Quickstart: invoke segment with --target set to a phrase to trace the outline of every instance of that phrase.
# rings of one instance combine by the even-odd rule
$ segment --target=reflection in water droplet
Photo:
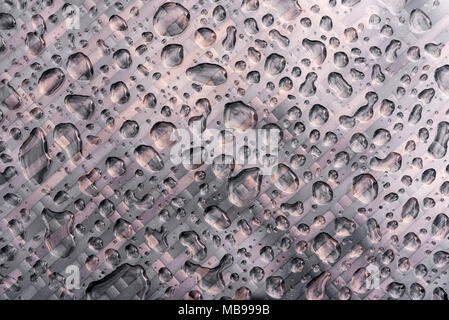
[[[261,174],[260,169],[256,168],[250,168],[243,170],[235,176],[229,179],[227,190],[228,197],[230,202],[238,207],[243,207],[255,200],[259,194],[261,186],[262,178]]]
[[[282,56],[278,54],[274,53],[272,53],[267,57],[265,61],[264,68],[265,73],[271,76],[275,76],[278,75],[283,72],[284,69],[286,65],[286,59]]]
[[[207,255],[207,250],[206,246],[202,243],[198,235],[195,231],[184,231],[180,233],[179,238],[180,242],[182,245],[187,247],[192,256],[192,259],[199,262],[200,261],[205,259]]]
[[[227,214],[217,206],[211,206],[205,209],[205,218],[204,218],[207,223],[213,227],[218,230],[224,230],[230,227],[231,223],[231,221]]]
[[[332,274],[328,272],[324,272],[319,275],[310,281],[306,286],[306,291],[305,295],[308,300],[322,300],[325,298],[326,294],[326,286]]]
[[[346,81],[341,74],[336,72],[333,72],[329,74],[328,79],[329,86],[331,89],[338,97],[343,99],[348,98],[352,95],[353,91],[353,89],[351,85],[347,82]]]
[[[313,239],[312,244],[312,248],[314,252],[318,257],[322,261],[326,263],[332,264],[336,263],[339,259],[341,254],[341,249],[339,243],[327,233],[321,232]]]
[[[56,125],[53,132],[53,137],[55,141],[67,154],[69,158],[71,158],[78,153],[82,153],[82,143],[79,131],[73,124],[69,123],[61,123]]]
[[[75,250],[76,242],[73,234],[74,228],[74,214],[69,211],[56,212],[46,208],[42,212],[42,217],[46,227],[45,238],[45,245],[50,253],[57,258],[67,258]]]
[[[411,30],[416,33],[420,33],[425,32],[431,29],[432,27],[432,23],[430,19],[425,12],[420,9],[415,9],[411,12],[410,16],[410,20],[409,18]]]
[[[54,94],[63,84],[65,79],[65,76],[62,70],[58,68],[49,69],[42,73],[41,77],[39,78],[38,85],[40,93],[47,96]]]
[[[240,132],[245,132],[256,127],[258,119],[256,110],[241,101],[237,101],[235,102],[227,103],[224,108],[224,112],[223,119],[224,117],[225,126],[228,128],[234,129]]]
[[[110,98],[113,103],[122,104],[124,104],[128,102],[130,98],[130,94],[129,90],[127,86],[124,82],[120,81],[119,82],[113,83],[110,88]]]
[[[449,123],[444,121],[443,121],[438,124],[438,125],[436,134],[434,140],[430,145],[428,149],[428,152],[436,159],[440,159],[444,157],[446,155],[447,151],[447,144],[449,140]]]
[[[69,111],[76,114],[80,119],[85,120],[89,119],[93,114],[95,110],[95,105],[94,101],[91,97],[87,96],[79,95],[67,95],[64,100],[65,105]]]
[[[286,289],[285,286],[285,282],[283,278],[279,276],[271,276],[266,279],[266,293],[271,297],[277,299],[281,299],[284,295]]]
[[[129,69],[132,63],[132,59],[131,55],[129,51],[125,49],[119,49],[113,54],[113,58],[118,67],[122,69]]]
[[[11,14],[2,12],[0,14],[0,30],[7,30],[14,29],[16,26],[16,21],[14,17]]]
[[[170,68],[175,67],[181,64],[183,60],[184,56],[183,50],[183,46],[178,44],[171,44],[164,47],[161,52],[161,60],[163,64],[166,68]]]
[[[67,71],[72,78],[76,80],[92,80],[94,72],[93,70],[93,66],[90,60],[84,53],[79,52],[69,56],[67,62],[67,66],[66,64]]]
[[[333,199],[333,190],[327,183],[320,181],[313,183],[312,190],[312,195],[314,199],[318,204],[323,205],[330,203]]]
[[[305,39],[302,41],[302,45],[307,51],[311,56],[311,57],[317,65],[319,65],[323,64],[327,57],[327,50],[325,45],[320,41]]]
[[[87,300],[99,300],[107,296],[110,290],[121,283],[132,283],[133,285],[130,289],[126,291],[126,294],[121,296],[121,299],[135,299],[144,300],[146,297],[150,286],[150,282],[143,267],[139,265],[133,266],[127,263],[120,266],[111,273],[99,280],[90,283],[86,290]]]
[[[186,76],[191,80],[209,86],[217,86],[222,84],[226,82],[228,77],[226,70],[222,67],[216,64],[203,63],[195,66],[191,67],[186,70]]]
[[[199,279],[199,287],[209,293],[213,294],[217,294],[221,292],[225,287],[225,283],[223,275],[224,271],[229,268],[233,265],[234,259],[231,254],[225,254],[221,259],[217,266],[213,268],[209,268],[198,265],[188,261],[185,263],[184,268],[185,271],[190,274],[195,273]]]
[[[158,122],[153,125],[153,126],[150,132],[152,138],[156,147],[161,150],[175,143],[176,142],[172,140],[172,134],[175,132],[176,128],[172,123],[168,122]]]
[[[357,176],[353,179],[352,186],[352,195],[357,199],[363,203],[368,204],[375,200],[378,195],[378,184],[376,179],[372,175],[368,174],[362,174]]]
[[[46,136],[43,130],[39,128],[34,128],[31,132],[27,140],[25,140],[21,147],[20,146],[18,157],[25,175],[27,179],[31,180],[38,184],[42,183],[50,169],[52,161],[48,153],[48,149]]]
[[[154,29],[159,35],[164,36],[168,36],[172,37],[180,34],[185,31],[189,24],[190,20],[190,13],[185,7],[178,3],[170,2],[166,2],[158,8],[154,15],[153,20],[153,25]]]
[[[3,225],[0,265],[4,268],[2,295],[9,298],[112,299],[363,299],[447,299],[448,235],[449,167],[447,163],[449,75],[444,35],[449,1],[371,0],[298,1],[294,0],[149,1],[93,2],[87,8],[64,2],[57,11],[48,0],[32,5],[22,0],[0,1],[0,52],[4,74],[0,82],[0,120],[3,133],[0,140],[0,179]],[[63,269],[73,263],[80,268],[80,289],[71,289]],[[29,267],[29,274],[14,274]]]

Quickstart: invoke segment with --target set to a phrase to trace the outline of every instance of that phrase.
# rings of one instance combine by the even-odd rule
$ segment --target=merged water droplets
[[[162,122],[164,121],[155,123],[151,129],[150,133],[156,147],[161,150],[173,144],[174,144],[175,140],[171,138],[176,129],[176,127],[173,123],[169,122]]]
[[[237,38],[236,33],[237,35],[237,30],[235,26],[230,26],[226,28],[226,35],[221,44],[222,44],[223,49],[229,52],[230,52],[234,49],[236,44]]]
[[[143,300],[146,298],[151,283],[147,276],[144,268],[138,264],[134,266],[127,263],[125,263],[116,268],[115,270],[100,280],[94,281],[90,283],[86,290],[87,298],[90,300],[97,300],[107,297],[108,291],[110,290],[116,285],[122,282],[127,283],[133,283],[135,290],[129,290],[120,297],[123,299],[132,299],[136,295],[138,299]]]
[[[56,125],[53,132],[53,136],[54,140],[66,153],[69,159],[78,153],[82,153],[82,142],[79,131],[76,126],[71,123],[61,123]]]
[[[443,213],[439,213],[435,218],[433,221],[431,229],[431,234],[436,238],[441,240],[445,238],[449,233],[449,220],[448,216]]]
[[[321,274],[317,276],[309,282],[306,286],[306,291],[305,295],[308,300],[322,300],[325,298],[326,294],[326,285],[329,280],[330,280],[331,274],[330,272],[322,272]]]
[[[283,278],[279,276],[271,276],[266,279],[266,291],[267,295],[273,298],[277,299],[281,299],[284,295],[286,289],[285,286],[285,282]]]
[[[187,78],[195,82],[209,86],[218,86],[226,82],[228,77],[226,70],[222,67],[216,64],[207,63],[204,63],[191,67],[186,70],[186,74]]]
[[[308,98],[314,96],[316,93],[317,89],[315,83],[318,80],[318,76],[315,72],[311,72],[306,75],[304,82],[300,85],[299,90],[300,95],[304,97],[304,98]]]
[[[299,180],[295,173],[288,166],[284,164],[280,164],[274,168],[271,178],[275,186],[284,192],[291,193],[297,191],[300,185]]]
[[[130,98],[130,93],[128,87],[124,82],[120,81],[119,81],[115,83],[113,83],[110,87],[110,98],[113,103],[122,104],[124,104],[128,102]]]
[[[230,202],[238,207],[243,207],[247,204],[255,200],[259,194],[262,180],[262,176],[259,168],[249,168],[243,170],[233,177],[229,179],[227,190],[228,198]]]
[[[45,208],[42,212],[42,217],[45,224],[46,231],[45,232],[45,238],[44,242],[49,252],[57,258],[67,258],[74,251],[76,246],[74,234],[74,214],[69,211],[58,212]]]

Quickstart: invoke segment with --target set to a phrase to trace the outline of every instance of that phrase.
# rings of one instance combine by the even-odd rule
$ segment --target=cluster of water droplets
[[[47,0],[38,2],[11,0],[0,3],[0,64],[3,73],[0,84],[0,195],[3,203],[0,209],[0,297],[4,299],[30,298],[145,299],[361,299],[447,299],[449,258],[449,166],[446,162],[449,136],[449,68],[444,36],[448,3],[433,1],[387,0],[258,0],[142,1],[138,3],[105,0],[78,5]],[[238,135],[256,130],[278,130],[278,155],[266,154],[264,164],[251,164],[252,152],[264,152],[246,144],[234,152],[209,152],[208,143],[231,144]],[[203,143],[180,152],[181,164],[174,164],[172,157],[177,129],[186,129],[195,137],[204,136]],[[77,267],[80,286],[72,286],[66,267]],[[276,161],[269,175],[262,170]]]

